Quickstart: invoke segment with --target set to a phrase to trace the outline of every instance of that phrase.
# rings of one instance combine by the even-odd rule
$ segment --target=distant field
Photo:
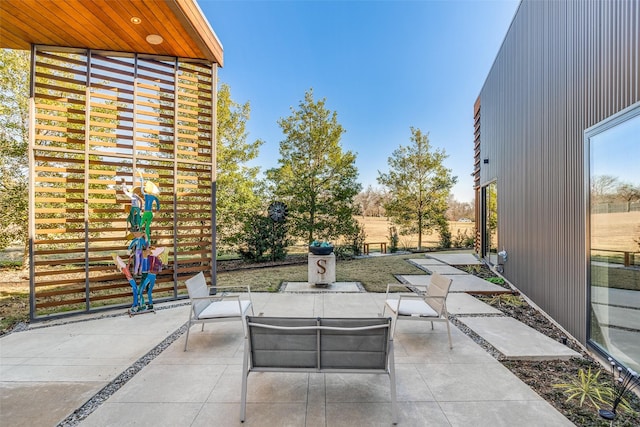
[[[389,229],[391,225],[390,221],[384,217],[357,217],[356,219],[363,225],[366,235],[366,242],[389,242]],[[450,221],[449,227],[453,236],[466,231],[467,235],[471,236],[475,231],[475,223],[470,223]],[[417,247],[418,237],[417,235],[399,236],[399,249]],[[425,235],[423,235],[422,247],[434,247],[438,245],[439,239],[438,232]]]
[[[389,228],[391,224],[386,217],[357,217],[356,219],[364,226],[366,237],[366,242],[389,242]],[[466,232],[470,236],[474,234],[475,223],[470,223],[451,221],[449,223],[452,236]],[[0,251],[0,261],[17,261],[21,259],[22,255],[22,248],[18,247],[11,247],[4,251]],[[406,236],[399,236],[399,249],[410,248],[417,248],[418,234]],[[439,236],[437,232],[432,234],[423,235],[422,247],[434,247],[438,246]],[[123,248],[126,248],[124,236],[120,236],[123,237]],[[306,250],[306,245],[299,245],[301,248]],[[372,247],[372,251],[378,249]]]
[[[637,252],[640,252],[640,248],[635,240],[640,240],[640,212],[625,212],[623,213],[612,213],[591,215],[592,237],[592,248],[597,249]]]

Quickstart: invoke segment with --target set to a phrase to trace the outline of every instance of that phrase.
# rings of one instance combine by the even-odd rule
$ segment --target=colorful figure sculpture
[[[155,285],[155,281],[158,273],[161,272],[163,265],[166,264],[168,258],[168,254],[164,247],[159,247],[157,248],[147,248],[143,253],[143,278],[138,290],[139,305],[136,311],[151,310],[153,307],[152,290]],[[143,295],[146,290],[147,294],[147,305],[144,304],[144,297]]]
[[[149,181],[145,183],[141,173],[140,176],[140,186],[144,201],[144,210],[139,228],[144,228],[147,237],[147,241],[151,243],[150,236],[150,225],[153,218],[153,205],[155,202],[156,210],[160,210],[160,205],[158,197],[156,195],[160,193],[159,189],[153,182]]]
[[[129,213],[127,218],[127,222],[128,226],[132,232],[140,231],[141,217],[141,207],[144,202],[144,199],[140,188],[127,187],[123,178],[121,183],[122,190],[125,195],[130,198],[130,206]]]
[[[132,288],[133,298],[133,303],[132,308],[138,307],[138,292],[137,285],[128,268],[128,264],[123,261],[118,255],[114,253],[112,257],[118,271],[124,274]]]
[[[145,233],[140,231],[132,233],[134,237],[128,247],[128,252],[134,256],[134,262],[133,275],[140,275],[142,271],[142,266],[143,252],[148,246],[148,242]]]
[[[139,171],[140,186],[134,188],[126,186],[123,178],[122,183],[122,191],[130,198],[131,204],[127,219],[127,226],[131,231],[128,238],[132,240],[128,244],[129,263],[125,263],[117,254],[112,254],[117,269],[125,275],[132,289],[134,297],[133,306],[129,311],[130,315],[148,312],[154,312],[153,305],[152,293],[157,275],[167,263],[168,253],[164,247],[150,248],[150,226],[153,218],[154,206],[156,210],[160,210],[160,203],[157,196],[161,190],[151,181],[144,182],[143,175]],[[136,285],[134,275],[141,275],[140,285]],[[129,271],[131,259],[133,257],[133,274]],[[148,299],[146,305],[143,297],[146,290]]]

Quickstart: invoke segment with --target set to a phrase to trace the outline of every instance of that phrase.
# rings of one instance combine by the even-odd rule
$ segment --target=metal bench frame
[[[309,318],[263,317],[247,316],[246,320],[240,421],[244,423],[246,412],[246,400],[248,376],[250,372],[364,373],[371,374],[389,374],[393,424],[397,424],[398,415],[393,345],[392,318]]]

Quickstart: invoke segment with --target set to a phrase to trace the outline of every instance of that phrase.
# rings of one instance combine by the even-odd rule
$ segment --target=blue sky
[[[444,163],[459,180],[452,192],[458,201],[471,201],[473,197],[473,106],[518,6],[520,0],[321,1],[243,1],[199,0],[199,4],[224,47],[224,67],[219,72],[219,80],[230,85],[232,98],[239,103],[250,102],[251,117],[248,123],[249,140],[263,139],[259,158],[253,163],[265,170],[277,166],[280,141],[284,138],[276,120],[291,115],[291,107],[297,108],[307,90],[313,88],[315,100],[326,98],[326,108],[337,112],[339,123],[347,130],[341,141],[342,148],[357,153],[356,164],[363,189],[370,185],[377,187],[378,171],[388,172],[387,158],[401,145],[410,145],[411,125],[429,133],[431,146],[445,150],[449,157]]]

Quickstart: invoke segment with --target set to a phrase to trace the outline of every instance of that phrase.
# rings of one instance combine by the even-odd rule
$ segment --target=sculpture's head
[[[157,185],[150,181],[145,181],[144,186],[145,193],[152,194],[156,195],[160,193],[160,190]]]

